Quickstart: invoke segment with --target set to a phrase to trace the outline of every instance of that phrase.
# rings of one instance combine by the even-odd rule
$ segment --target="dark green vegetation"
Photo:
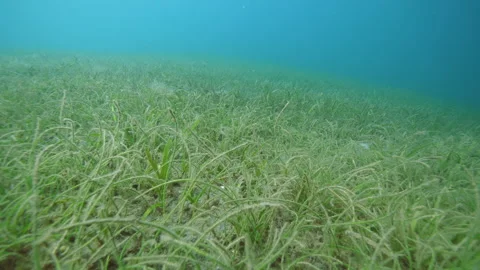
[[[474,113],[417,102],[413,103],[399,93],[349,89],[300,77],[286,77],[277,72],[262,73],[246,69],[222,68],[201,63],[179,63],[157,60],[37,56],[0,56],[0,269],[269,269],[470,269],[480,264],[480,120]]]

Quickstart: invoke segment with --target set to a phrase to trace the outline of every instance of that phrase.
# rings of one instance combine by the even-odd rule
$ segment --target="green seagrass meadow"
[[[23,54],[2,54],[0,58],[0,269],[478,269],[480,262],[480,112],[394,89],[382,89],[320,79],[313,75],[270,68],[212,62],[177,60],[156,57]]]

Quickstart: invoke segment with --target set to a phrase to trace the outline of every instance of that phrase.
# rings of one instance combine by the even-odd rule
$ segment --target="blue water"
[[[152,53],[213,56],[246,61],[258,61],[317,71],[335,76],[383,86],[407,88],[425,92],[439,98],[456,100],[475,105],[480,102],[480,92],[477,82],[480,72],[480,40],[478,27],[480,23],[480,0],[320,0],[202,0],[64,0],[1,0],[0,5],[0,49],[7,52],[12,50],[43,51],[82,51],[106,53]]]

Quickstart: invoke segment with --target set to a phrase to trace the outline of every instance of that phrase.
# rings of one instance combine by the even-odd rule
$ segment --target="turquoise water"
[[[416,1],[412,0],[392,1],[377,0],[365,1],[341,0],[313,1],[261,0],[212,0],[208,1],[182,0],[95,1],[91,0],[75,1],[46,0],[42,1],[23,0],[19,1],[1,1],[0,6],[0,46],[3,51],[57,51],[144,54],[173,54],[185,57],[217,57],[245,61],[268,63],[308,70],[382,86],[411,89],[424,92],[443,100],[457,100],[461,102],[476,105],[480,99],[476,80],[480,71],[479,37],[476,30],[480,20],[476,14],[480,6],[479,2],[466,0],[456,1]]]

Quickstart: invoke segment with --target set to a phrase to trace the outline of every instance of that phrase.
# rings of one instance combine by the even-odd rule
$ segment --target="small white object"
[[[362,143],[364,142],[358,144],[363,147],[363,148],[368,150],[370,147],[368,143]]]
[[[221,185],[220,187],[221,189],[225,189],[225,186]]]

